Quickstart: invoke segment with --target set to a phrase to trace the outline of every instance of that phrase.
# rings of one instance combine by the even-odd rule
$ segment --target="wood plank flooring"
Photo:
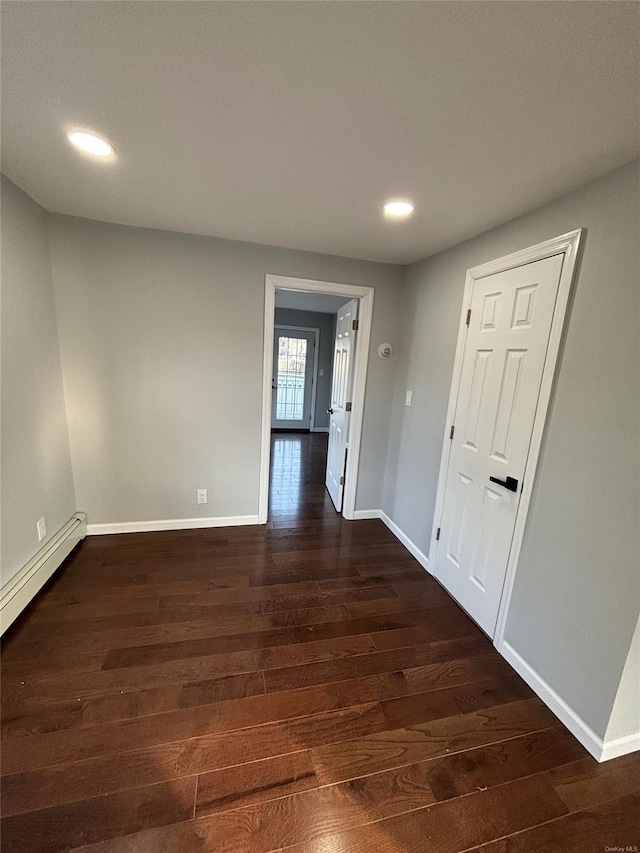
[[[270,517],[268,526],[96,537],[84,541],[10,632],[2,650],[2,851],[91,851],[107,853],[453,853],[540,853],[602,851],[640,846],[640,754],[598,765],[494,650],[490,642],[379,521],[346,522],[335,513],[323,486],[327,436],[280,434],[273,438]]]

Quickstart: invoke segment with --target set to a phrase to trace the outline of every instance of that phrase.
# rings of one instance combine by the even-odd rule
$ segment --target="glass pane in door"
[[[307,340],[300,338],[279,335],[278,358],[276,409],[276,420],[303,421],[305,382],[305,374],[307,355]]]

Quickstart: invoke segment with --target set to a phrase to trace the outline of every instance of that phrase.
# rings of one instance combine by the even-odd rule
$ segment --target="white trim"
[[[317,327],[306,327],[284,324],[275,322],[274,329],[283,329],[289,331],[305,331],[314,333],[314,355],[312,371],[312,384],[310,406],[310,410],[309,431],[313,432],[315,427],[316,406],[318,374],[319,359],[320,329]]]
[[[265,290],[263,364],[263,378],[260,463],[258,509],[259,524],[266,524],[268,515],[269,477],[269,469],[271,438],[272,378],[272,367],[274,340],[275,306],[275,285],[271,285],[270,277],[266,275]]]
[[[178,530],[251,525],[260,524],[257,515],[173,519],[99,524],[91,524],[87,526],[87,535],[107,535],[114,534]]]
[[[310,430],[310,431],[316,433],[329,433],[329,429],[326,427],[315,427]]]
[[[419,563],[428,571],[429,558],[417,546],[398,526],[384,511],[380,510],[379,517],[397,538]]]
[[[604,741],[601,757],[597,760],[604,762],[633,752],[640,751],[640,731],[632,734],[609,741]]]
[[[355,518],[355,503],[361,443],[366,380],[373,311],[374,288],[330,282],[310,280],[267,274],[265,278],[265,302],[264,325],[261,457],[259,493],[259,523],[263,524],[267,522],[268,507],[271,412],[271,387],[273,348],[273,332],[275,320],[275,289],[326,293],[345,297],[345,301],[349,299],[359,299],[359,331],[355,338],[355,361],[353,369],[353,391],[352,396],[353,408],[350,427],[350,451],[347,456],[343,502],[343,516],[348,519]]]
[[[576,265],[583,229],[579,229],[467,270],[452,381],[444,433],[434,515],[429,550],[430,561],[434,566],[437,548],[436,531],[441,525],[446,478],[451,445],[449,438],[450,426],[455,423],[456,408],[467,332],[466,320],[475,281],[500,272],[562,253],[564,257],[532,433],[531,441],[523,478],[523,488],[516,516],[512,541],[494,634],[494,644],[498,649],[502,645],[507,616],[531,498],[549,404],[554,382],[557,362],[563,337],[566,315],[576,270]]]
[[[355,510],[353,514],[353,520],[360,520],[377,519],[381,518],[381,510]]]
[[[78,512],[55,534],[47,542],[21,570],[0,588],[0,633],[4,633],[35,596],[72,550],[86,536],[86,514]]]
[[[591,728],[539,674],[507,641],[503,641],[499,650],[502,655],[542,700],[545,704],[559,719],[590,753],[598,761],[606,760],[604,756],[605,746],[602,739]],[[606,757],[612,758],[613,754]]]

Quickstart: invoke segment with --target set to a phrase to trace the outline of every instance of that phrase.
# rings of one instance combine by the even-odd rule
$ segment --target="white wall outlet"
[[[319,375],[320,377],[324,377],[325,373],[325,370],[322,368],[320,368],[319,371]]]
[[[38,541],[42,541],[46,536],[47,531],[46,530],[46,521],[44,517],[37,521],[37,529]]]
[[[208,504],[208,489],[197,489],[197,504]]]
[[[412,399],[413,391],[411,390],[406,390],[405,406],[410,407],[412,406]]]

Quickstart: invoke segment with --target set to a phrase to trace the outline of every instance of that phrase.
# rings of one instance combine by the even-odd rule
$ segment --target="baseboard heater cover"
[[[5,632],[35,596],[68,555],[86,535],[86,514],[79,512],[74,514],[64,526],[52,537],[45,544],[23,568],[0,589],[0,634]]]

